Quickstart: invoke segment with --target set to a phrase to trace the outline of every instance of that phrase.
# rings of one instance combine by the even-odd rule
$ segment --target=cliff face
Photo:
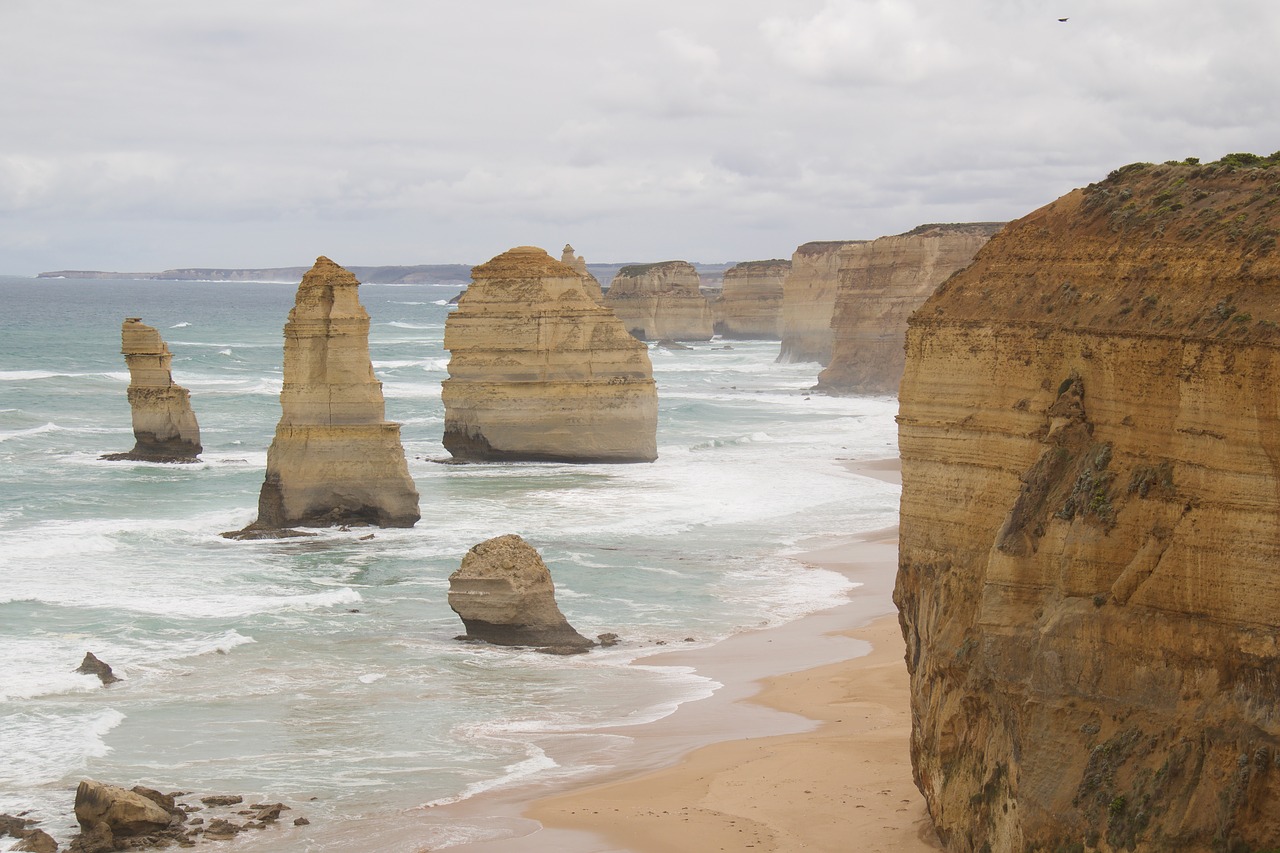
[[[551,460],[581,462],[648,462],[656,458],[657,394],[646,346],[628,334],[612,311],[597,304],[585,290],[580,273],[532,246],[513,249],[474,269],[473,281],[446,322],[444,346],[452,353],[442,393],[445,410],[444,446],[457,458],[468,460]]]
[[[682,261],[669,261],[660,263],[625,266],[613,278],[603,303],[613,310],[629,332],[641,340],[709,340],[713,335],[711,310],[706,298],[701,295],[699,274],[692,264]]]
[[[715,333],[728,338],[780,340],[782,324],[781,318],[784,280],[791,266],[788,260],[774,260],[742,262],[726,271],[721,296],[712,305]]]
[[[785,278],[782,311],[782,340],[778,362],[816,362],[825,366],[830,360],[833,342],[832,323],[841,253],[847,247],[863,244],[867,241],[826,241],[806,243],[800,246],[793,255],[790,269]]]
[[[1280,255],[1280,170],[1180,165],[1128,167],[1010,224],[929,299],[910,321],[899,420],[903,475],[900,569],[896,591],[913,692],[912,752],[916,775],[943,840],[954,851],[1058,849],[1256,850],[1280,845],[1280,647],[1280,396]]]
[[[172,354],[156,329],[141,322],[140,318],[126,318],[122,326],[122,351],[131,376],[126,398],[130,402],[135,445],[130,452],[106,455],[102,458],[114,461],[195,462],[202,449],[198,424],[190,403],[189,391],[173,382],[171,371]]]
[[[964,266],[1004,223],[966,223],[921,226],[906,233],[847,246],[840,252],[837,289],[832,320],[833,343],[830,363],[819,375],[817,389],[832,394],[892,394],[898,391],[905,360],[903,344],[908,318],[948,276]]]
[[[397,423],[386,421],[381,383],[374,377],[368,346],[369,316],[358,300],[356,276],[323,256],[303,277],[284,330],[284,380],[281,395],[282,416],[268,452],[266,478],[259,497],[259,518],[250,528],[270,530],[292,526],[327,526],[365,522],[386,527],[411,527],[419,518],[418,495],[409,474]]]

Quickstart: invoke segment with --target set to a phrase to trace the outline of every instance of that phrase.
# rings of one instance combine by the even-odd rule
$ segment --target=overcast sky
[[[481,262],[514,245],[539,245],[555,252],[568,240],[591,261],[688,260],[710,262],[784,257],[809,240],[873,238],[928,222],[1014,219],[1126,163],[1280,150],[1280,3],[1263,0],[482,0],[468,3],[428,0],[0,0],[0,272],[23,274],[62,268],[153,270],[176,266],[306,266],[320,253],[350,265]]]

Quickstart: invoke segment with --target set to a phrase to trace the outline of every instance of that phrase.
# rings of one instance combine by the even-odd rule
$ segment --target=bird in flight
[[[1070,18],[1064,17],[1056,19],[1060,22],[1067,22]]]

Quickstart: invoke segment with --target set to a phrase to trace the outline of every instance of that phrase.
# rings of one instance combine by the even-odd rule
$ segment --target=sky
[[[58,269],[146,271],[185,266],[236,267],[306,266],[320,253],[348,265],[482,262],[515,245],[537,245],[556,253],[568,241],[591,262],[686,260],[710,263],[786,257],[808,240],[871,239],[926,223],[1016,219],[1125,163],[1280,150],[1280,2],[1257,0],[482,0],[466,3],[429,0],[0,0],[0,273],[27,275]]]

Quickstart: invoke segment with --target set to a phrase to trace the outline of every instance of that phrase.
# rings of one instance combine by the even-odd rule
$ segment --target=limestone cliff
[[[789,261],[775,259],[740,263],[726,271],[720,298],[712,303],[715,333],[727,338],[781,340],[783,284],[791,265]]]
[[[841,253],[846,247],[866,243],[860,240],[811,242],[801,245],[792,256],[791,267],[784,279],[782,313],[782,340],[778,361],[783,363],[816,362],[824,366],[830,361],[833,338],[831,325],[834,310]]]
[[[831,394],[896,394],[905,362],[903,346],[908,317],[927,299],[941,282],[971,261],[974,255],[1004,223],[926,224],[901,235],[885,237],[845,247],[840,254],[837,292],[832,322],[833,342],[830,364],[819,374],[816,389]]]
[[[899,421],[903,476],[900,567],[896,592],[911,674],[914,770],[941,836],[952,851],[1048,850],[1252,851],[1280,846],[1280,571],[1280,306],[1275,297],[1280,287],[1280,168],[1246,168],[1256,158],[1234,155],[1214,165],[1128,166],[1009,225],[980,250],[972,264],[942,285],[910,321]]]
[[[598,303],[603,302],[603,292],[599,281],[588,269],[585,257],[575,254],[572,245],[566,244],[562,252],[561,263],[576,270],[582,279],[584,288],[590,297]]]
[[[445,411],[444,445],[454,457],[464,460],[534,460],[584,462],[638,462],[656,459],[657,392],[646,347],[628,334],[612,311],[597,304],[585,290],[580,272],[559,262],[539,248],[519,246],[473,269],[473,281],[446,322],[444,346],[452,353],[442,394]]]
[[[189,390],[173,382],[171,371],[172,354],[156,329],[141,322],[140,318],[125,318],[122,327],[122,351],[131,376],[127,396],[131,409],[135,446],[130,452],[105,455],[103,459],[161,462],[195,462],[202,449],[199,428],[190,403]]]
[[[713,334],[711,310],[706,298],[701,294],[699,274],[693,265],[684,261],[668,261],[659,263],[624,266],[614,277],[603,302],[615,312],[628,332],[641,340],[709,340]]]
[[[282,415],[268,453],[266,478],[260,493],[258,519],[250,528],[271,530],[293,526],[327,526],[356,523],[409,528],[419,519],[418,496],[408,471],[398,423],[387,422],[381,384],[374,376],[368,346],[369,316],[358,300],[356,276],[323,256],[303,277],[284,329]]]

